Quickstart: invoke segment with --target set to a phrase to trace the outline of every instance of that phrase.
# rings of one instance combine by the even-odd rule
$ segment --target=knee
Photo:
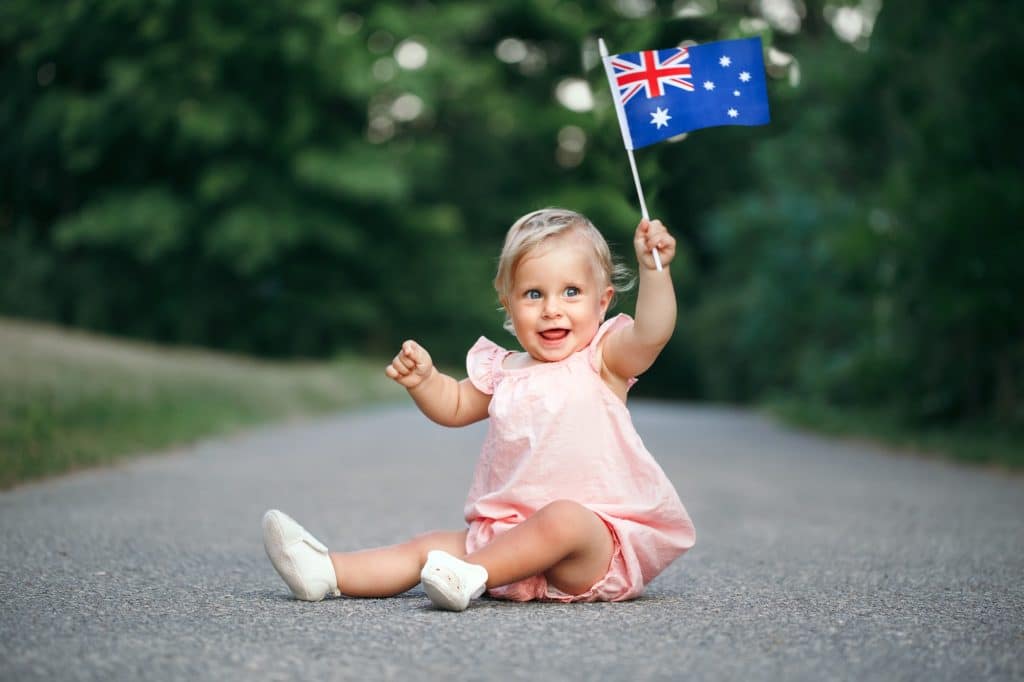
[[[545,535],[549,537],[552,542],[563,542],[575,536],[587,523],[593,516],[593,512],[575,501],[562,499],[549,503],[536,512],[539,523]]]
[[[577,502],[567,499],[560,499],[549,503],[542,507],[537,513],[542,513],[547,515],[565,518],[570,518],[584,514],[591,514],[590,510]]]

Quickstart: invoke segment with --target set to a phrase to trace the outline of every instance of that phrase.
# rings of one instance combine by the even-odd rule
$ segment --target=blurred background
[[[910,429],[953,428],[1000,434],[1024,443],[1024,306],[1021,133],[1024,3],[855,0],[612,0],[595,3],[560,0],[470,2],[297,0],[250,3],[237,0],[5,0],[0,7],[0,314],[140,340],[280,359],[390,356],[404,338],[417,337],[443,363],[456,367],[479,334],[510,344],[491,284],[501,240],[513,219],[540,206],[567,206],[591,216],[621,258],[634,267],[630,238],[639,213],[596,41],[603,36],[613,53],[756,35],[764,40],[773,121],[768,127],[708,129],[636,152],[649,206],[681,239],[682,255],[672,269],[680,297],[679,327],[668,349],[635,389],[648,397],[777,405],[822,422],[827,414],[861,414]],[[8,424],[28,415],[7,410]]]

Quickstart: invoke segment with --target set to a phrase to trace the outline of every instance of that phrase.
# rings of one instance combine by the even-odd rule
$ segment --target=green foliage
[[[154,265],[164,256],[179,246],[184,238],[187,221],[187,208],[166,189],[151,187],[136,192],[120,194],[116,192],[91,202],[78,212],[57,222],[54,228],[54,243],[58,248],[67,249],[76,247],[119,248],[128,252],[139,262]]]
[[[972,3],[922,15],[924,3],[885,3],[867,54],[836,44],[803,43],[798,50],[805,85],[775,100],[773,134],[755,152],[753,185],[710,211],[702,223],[708,266],[695,316],[697,346],[709,393],[715,397],[747,400],[787,394],[813,404],[888,410],[911,424],[992,421],[1001,429],[1024,423],[1024,409],[1019,396],[1024,374],[1024,286],[1018,263],[1024,244],[1018,217],[1022,212],[1020,161],[1010,150],[1021,148],[1020,131],[1011,118],[1020,105],[1021,93],[1006,87],[1021,59],[1015,43],[1024,12],[996,3]]]
[[[62,3],[9,0],[0,6],[0,124],[7,133],[0,143],[0,311],[128,335],[279,356],[324,356],[343,350],[389,355],[407,336],[423,340],[439,360],[456,366],[479,333],[506,341],[490,282],[504,230],[517,216],[543,205],[566,205],[589,214],[628,263],[637,208],[594,38],[602,34],[613,49],[638,49],[760,33],[769,47],[773,122],[768,128],[699,130],[681,142],[638,151],[649,205],[681,238],[682,256],[674,268],[682,308],[676,337],[637,390],[681,397],[755,401],[780,394],[843,407],[880,406],[913,423],[987,419],[1007,425],[1024,421],[1024,286],[1017,261],[1024,250],[1017,113],[1024,98],[1016,83],[1024,9],[994,0],[936,7],[919,0],[885,3],[876,19],[870,2],[808,2],[797,31],[778,15],[754,16],[750,3],[441,2],[291,2],[80,0]],[[839,5],[862,12],[874,30],[849,43],[839,39],[828,19]],[[573,112],[554,96],[566,78],[585,78],[595,95],[594,110]]]

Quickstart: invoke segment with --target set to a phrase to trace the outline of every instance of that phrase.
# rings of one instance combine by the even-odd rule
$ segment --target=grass
[[[116,340],[91,334],[0,318],[0,489],[40,477],[107,463],[132,453],[156,450],[260,423],[311,416],[401,395],[383,375],[382,364],[349,358],[325,363],[272,363],[204,351],[184,350]]]
[[[879,411],[838,409],[817,403],[779,398],[766,404],[767,411],[793,425],[836,436],[868,439],[894,448],[921,453],[933,453],[964,463],[994,467],[1018,472],[1024,470],[1024,433],[1002,427],[981,423],[951,426],[909,427],[891,415]]]

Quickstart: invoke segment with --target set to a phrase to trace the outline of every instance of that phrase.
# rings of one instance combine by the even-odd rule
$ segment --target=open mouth
[[[549,329],[538,333],[544,339],[548,341],[559,341],[565,338],[569,334],[569,330],[565,329]]]

